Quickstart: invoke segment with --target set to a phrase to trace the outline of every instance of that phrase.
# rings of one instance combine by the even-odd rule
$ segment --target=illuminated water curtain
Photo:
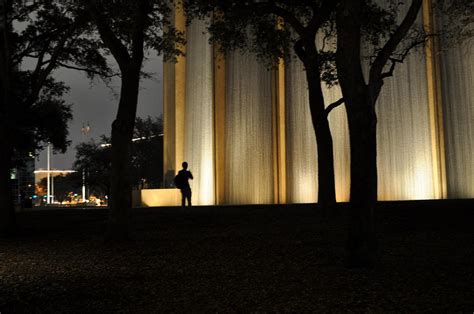
[[[259,63],[253,55],[235,52],[222,56],[210,45],[204,22],[196,21],[186,26],[183,17],[176,16],[176,27],[185,31],[187,38],[186,55],[175,64],[165,64],[165,172],[176,173],[182,160],[188,161],[196,179],[192,183],[194,204],[245,204],[317,202],[317,167],[316,140],[309,112],[307,85],[303,66],[296,57],[281,64],[278,70],[269,70]],[[411,54],[405,63],[398,65],[394,77],[386,80],[377,104],[378,116],[378,172],[380,200],[406,200],[474,197],[474,90],[474,43],[470,41],[435,54],[435,46],[430,45]],[[331,112],[329,119],[334,142],[334,152],[337,201],[349,200],[350,172],[350,152],[345,108],[341,106]],[[325,88],[324,93],[327,105],[338,99],[341,94],[338,87]]]

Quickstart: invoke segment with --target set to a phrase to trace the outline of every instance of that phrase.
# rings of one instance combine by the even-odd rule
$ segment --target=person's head
[[[187,170],[186,169],[188,168],[188,164],[185,160],[182,164],[183,169]]]

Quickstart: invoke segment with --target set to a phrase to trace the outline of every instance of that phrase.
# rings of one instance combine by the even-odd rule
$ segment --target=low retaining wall
[[[133,203],[132,201],[134,207],[145,207],[168,206],[177,206],[181,205],[181,197],[179,189],[172,188],[174,189],[149,189],[137,190],[133,191]]]

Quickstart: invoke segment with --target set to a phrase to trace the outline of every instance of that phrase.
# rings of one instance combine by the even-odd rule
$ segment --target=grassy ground
[[[334,312],[474,312],[474,241],[472,201],[435,203],[431,202],[382,203],[377,214],[380,249],[379,264],[375,270],[348,270],[343,267],[345,232],[345,214],[325,220],[313,206],[275,206],[201,207],[188,211],[172,208],[135,210],[133,221],[133,240],[120,244],[107,244],[102,239],[106,210],[63,210],[26,212],[19,215],[21,233],[17,238],[0,240],[0,313],[100,312]]]

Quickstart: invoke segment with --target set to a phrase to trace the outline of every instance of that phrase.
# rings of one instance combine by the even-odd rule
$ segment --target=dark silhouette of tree
[[[438,28],[435,35],[443,40],[444,43],[452,47],[474,37],[474,2],[470,0],[438,0],[433,2],[433,12],[437,18]]]
[[[110,191],[111,154],[111,150],[109,146],[103,146],[108,144],[110,140],[102,135],[100,142],[91,141],[76,145],[76,158],[73,167],[81,177],[81,185],[82,183],[82,177],[84,174],[85,183],[90,193],[101,196],[109,195]]]
[[[163,142],[162,138],[163,126],[162,119],[148,117],[144,119],[137,117],[135,123],[131,157],[132,162],[131,175],[131,185],[136,188],[158,187],[163,179]],[[99,196],[110,195],[112,152],[110,138],[102,135],[99,142],[92,140],[88,142],[82,143],[76,146],[76,159],[74,163],[74,169],[80,174],[84,173],[86,186],[92,194]]]
[[[8,92],[10,88],[10,66],[9,57],[10,51],[8,43],[9,24],[7,21],[7,13],[10,3],[4,0],[0,0],[0,5],[0,148],[0,231],[1,235],[10,234],[15,230],[15,218],[13,204],[13,200],[10,182],[11,156],[12,143],[6,139],[6,135],[9,130],[7,125],[9,106],[9,101]]]
[[[1,52],[2,101],[0,105],[0,144],[1,148],[0,177],[0,234],[12,234],[15,230],[15,217],[11,197],[9,177],[13,160],[19,161],[30,152],[40,149],[49,141],[56,150],[64,151],[68,145],[67,136],[67,124],[71,117],[70,107],[61,99],[68,89],[64,84],[51,78],[53,71],[59,67],[70,67],[85,71],[90,76],[100,73],[104,78],[113,75],[106,66],[105,60],[98,51],[97,40],[87,39],[81,36],[89,31],[83,10],[73,10],[59,2],[36,2],[26,3],[20,0],[1,0],[2,25],[1,30]],[[34,64],[27,69],[23,69],[23,62],[27,58]],[[15,23],[21,26],[16,29],[11,26]]]
[[[321,32],[331,32],[331,21],[339,0],[305,1],[235,1],[213,0],[187,0],[186,5],[188,18],[210,16],[215,12],[219,12],[211,19],[210,32],[212,41],[219,44],[223,53],[232,50],[240,50],[244,52],[253,52],[262,60],[270,66],[275,66],[283,58],[291,58],[290,47],[304,65],[308,88],[309,106],[317,143],[318,169],[318,203],[325,211],[336,204],[333,147],[333,142],[328,120],[328,115],[331,110],[344,101],[341,99],[325,108],[325,103],[322,87],[323,82],[333,86],[335,78],[334,54],[323,48],[318,48],[316,44],[316,35]]]
[[[108,225],[107,238],[116,240],[129,238],[129,224],[131,212],[131,198],[132,178],[131,157],[133,132],[136,113],[140,79],[142,75],[141,71],[146,51],[153,49],[158,53],[164,53],[166,57],[172,56],[180,52],[175,46],[175,42],[182,41],[180,34],[170,24],[168,18],[171,11],[169,6],[170,2],[162,0],[111,1],[82,0],[99,34],[103,44],[117,62],[121,75],[121,88],[117,114],[112,126],[112,163],[110,201],[110,211]]]
[[[155,188],[160,187],[163,181],[163,122],[161,117],[154,119],[150,117],[143,119],[138,117],[135,122],[134,138],[135,140],[132,146],[132,153],[133,185],[137,188]]]
[[[351,154],[351,183],[350,202],[351,208],[346,263],[350,267],[373,267],[376,261],[377,249],[374,212],[377,196],[376,103],[386,79],[392,76],[397,65],[403,62],[411,51],[434,36],[453,36],[460,38],[470,36],[471,32],[459,32],[458,26],[472,20],[474,8],[472,2],[460,0],[451,5],[445,6],[441,0],[436,11],[459,21],[441,31],[433,33],[419,28],[415,23],[423,5],[423,0],[412,0],[407,3],[408,9],[403,13],[402,2],[388,1],[382,6],[370,1],[358,0],[343,0],[338,7],[336,16],[337,36],[337,48],[336,59],[338,78],[345,102],[349,126]],[[369,65],[368,78],[364,78],[361,49],[368,46],[375,52]]]
[[[80,173],[70,173],[69,174],[54,176],[54,199],[59,202],[68,201],[72,201],[69,199],[71,192],[74,196],[74,194],[79,194],[81,191],[82,178]],[[47,187],[47,178],[43,178],[38,184],[37,189],[39,191],[46,191]]]

